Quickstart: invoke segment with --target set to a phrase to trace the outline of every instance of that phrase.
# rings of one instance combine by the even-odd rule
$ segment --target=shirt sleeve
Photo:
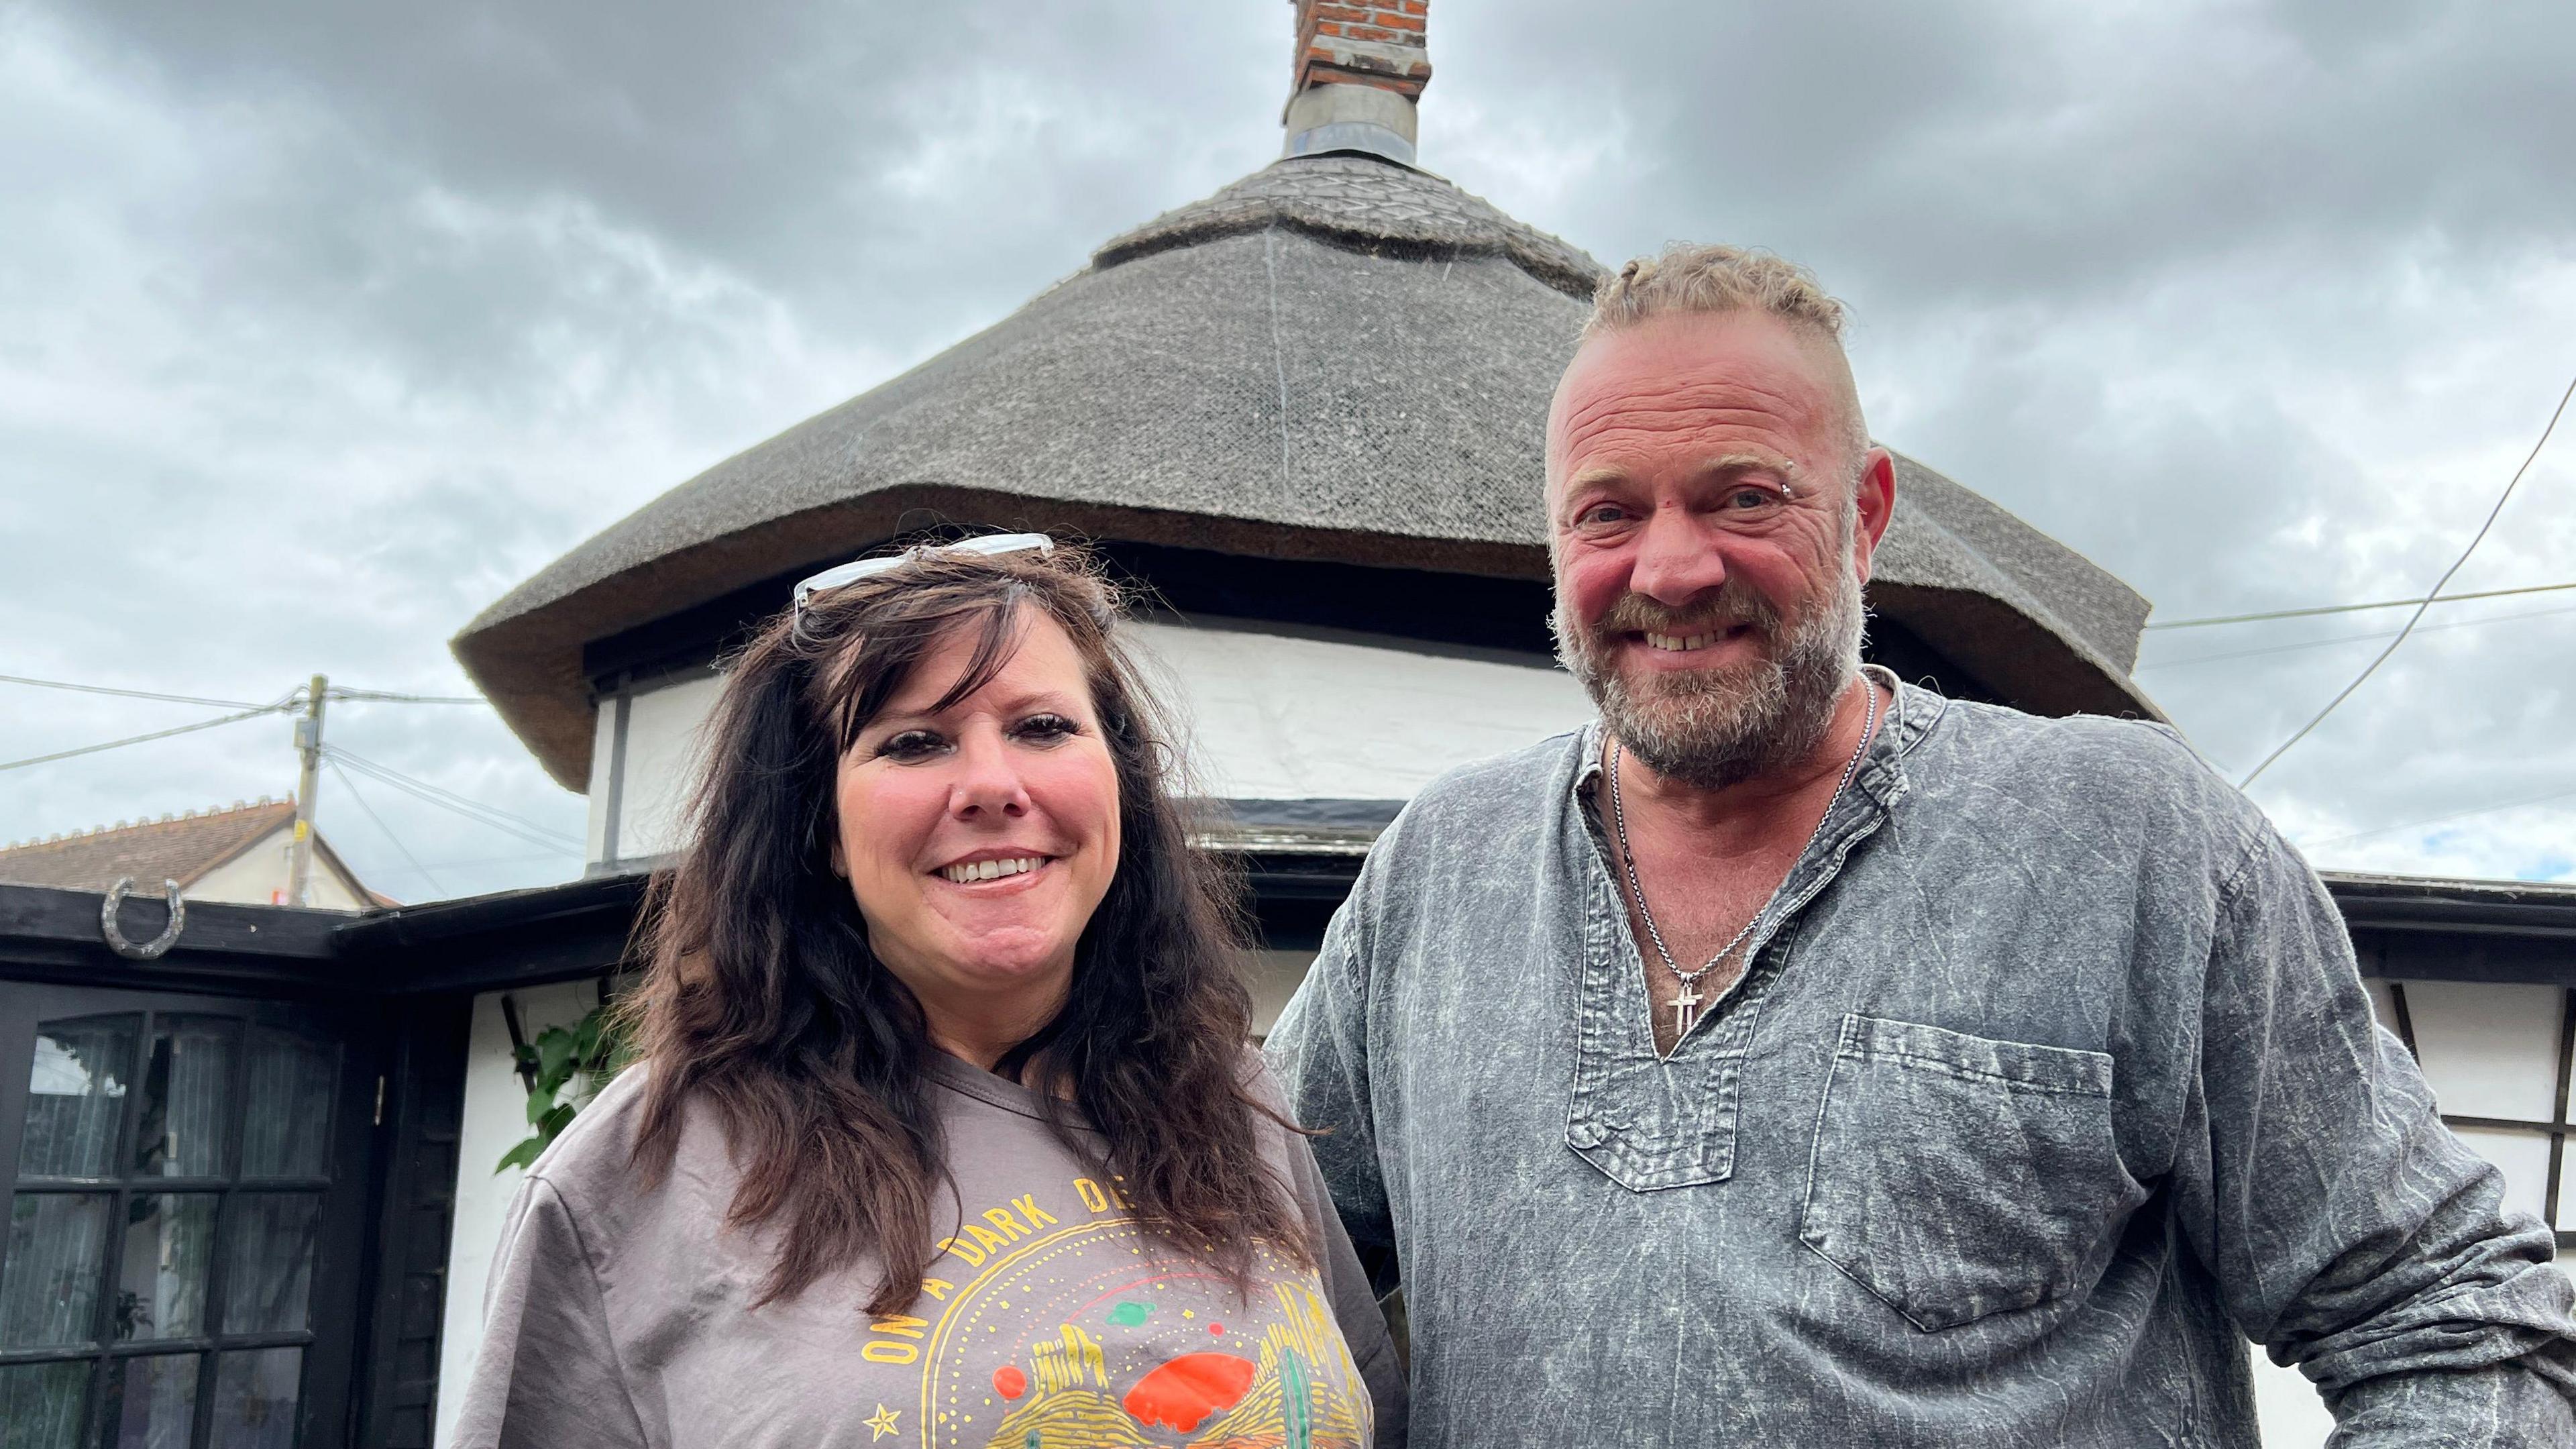
[[[1290,1134],[1291,1186],[1312,1239],[1320,1276],[1344,1339],[1374,1401],[1375,1449],[1401,1449],[1407,1440],[1407,1374],[1377,1296],[1352,1247],[1310,1152],[1301,1140]]]
[[[550,1182],[534,1175],[524,1183],[511,1208],[486,1294],[484,1335],[450,1449],[644,1449],[649,1441],[631,1399],[610,1333],[599,1284],[572,1211]]]
[[[1371,968],[1368,945],[1378,855],[1374,855],[1328,927],[1318,956],[1266,1041],[1265,1051],[1292,1118],[1321,1134],[1309,1140],[1313,1156],[1340,1220],[1379,1294],[1394,1291],[1398,1282],[1393,1228],[1374,1121],[1368,1053]]]
[[[2576,1330],[2570,1281],[2553,1267],[2554,1235],[2535,1220],[2502,1209],[2502,1176],[2441,1124],[2432,1093],[2405,1047],[2375,1023],[2339,913],[2317,877],[2279,835],[2262,826],[2249,856],[2223,888],[2203,999],[2201,1062],[2174,1182],[2180,1224],[2242,1330],[2313,1382],[2339,1420],[2338,1447],[2576,1445]]]

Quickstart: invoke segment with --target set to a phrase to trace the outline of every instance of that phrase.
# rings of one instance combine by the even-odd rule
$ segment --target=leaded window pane
[[[121,1258],[121,1286],[115,1313],[115,1333],[120,1340],[198,1337],[205,1332],[204,1302],[218,1200],[213,1194],[138,1194],[129,1201],[127,1230]]]
[[[88,1361],[0,1366],[0,1449],[78,1449],[90,1370]]]
[[[230,1020],[163,1016],[157,1020],[143,1081],[144,1093],[134,1156],[135,1174],[150,1177],[215,1177],[224,1175],[231,1119],[232,1062],[238,1027]]]
[[[120,1015],[42,1022],[35,1043],[18,1169],[22,1177],[102,1178],[110,1176],[142,1019],[137,1015]]]
[[[247,1103],[241,1171],[245,1177],[320,1177],[328,1175],[330,1118],[338,1071],[338,1047],[270,1029],[252,1033],[245,1088]]]
[[[216,1008],[191,1012],[132,1011],[39,1022],[14,1193],[0,1240],[0,1350],[16,1361],[0,1366],[0,1449],[292,1449],[298,1435],[325,1195],[312,1189],[328,1179],[343,1048],[294,1026],[258,1024]]]
[[[294,1440],[303,1356],[302,1348],[289,1348],[228,1352],[219,1356],[216,1379],[211,1449],[288,1449]]]
[[[308,1327],[308,1302],[321,1222],[322,1198],[317,1194],[237,1193],[229,1204],[224,1232],[225,1290],[224,1332],[239,1334],[301,1331]]]
[[[109,1429],[104,1441],[108,1449],[188,1449],[193,1430],[201,1361],[199,1354],[130,1357],[115,1365],[105,1417]]]
[[[75,1345],[94,1341],[111,1196],[103,1193],[19,1193],[12,1200],[5,1271],[0,1271],[0,1348],[21,1349]]]

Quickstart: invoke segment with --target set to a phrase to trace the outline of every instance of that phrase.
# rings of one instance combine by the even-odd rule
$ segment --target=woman
[[[1076,551],[1023,535],[870,560],[817,576],[734,662],[708,733],[690,848],[652,894],[650,974],[630,1009],[640,1054],[531,1169],[492,1275],[484,1344],[459,1426],[462,1445],[1080,1445],[1365,1445],[1402,1441],[1402,1381],[1385,1327],[1301,1137],[1286,1125],[1248,1040],[1249,1008],[1223,884],[1188,846],[1144,700],[1113,641],[1113,596]]]

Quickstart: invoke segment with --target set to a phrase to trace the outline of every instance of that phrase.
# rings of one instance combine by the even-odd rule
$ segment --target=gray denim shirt
[[[1598,770],[1598,726],[1449,774],[1412,801],[1378,843],[1268,1049],[1344,1217],[1362,1252],[1393,1250],[1411,1318],[1414,1445],[2143,1446],[2255,1444],[2247,1337],[2313,1379],[2340,1417],[2340,1445],[2576,1445],[2576,1322],[2548,1230],[2502,1210],[2500,1175],[2451,1136],[2404,1047],[2375,1024],[2337,911],[2316,877],[2257,810],[2160,727],[2096,718],[2044,720],[1900,686],[1898,706],[1749,945],[1751,968],[1665,1060],[1655,1053],[1641,966],[1588,801]]]

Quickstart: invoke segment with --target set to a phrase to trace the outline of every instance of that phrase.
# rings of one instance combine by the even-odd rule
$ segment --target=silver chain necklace
[[[1676,1016],[1675,1043],[1687,1036],[1695,1023],[1702,1000],[1696,984],[1743,944],[1768,912],[1780,887],[1728,942],[1697,970],[1683,971],[1672,956],[1649,907],[1636,868],[1625,822],[1619,771],[1625,749],[1614,734],[1609,768],[1614,824],[1622,864],[1636,907],[1658,956],[1682,988],[1670,1005]],[[1814,830],[1794,859],[1803,859],[1818,839],[1845,789],[1849,786],[1873,736],[1878,715],[1877,688],[1864,677],[1866,708],[1864,729]]]

